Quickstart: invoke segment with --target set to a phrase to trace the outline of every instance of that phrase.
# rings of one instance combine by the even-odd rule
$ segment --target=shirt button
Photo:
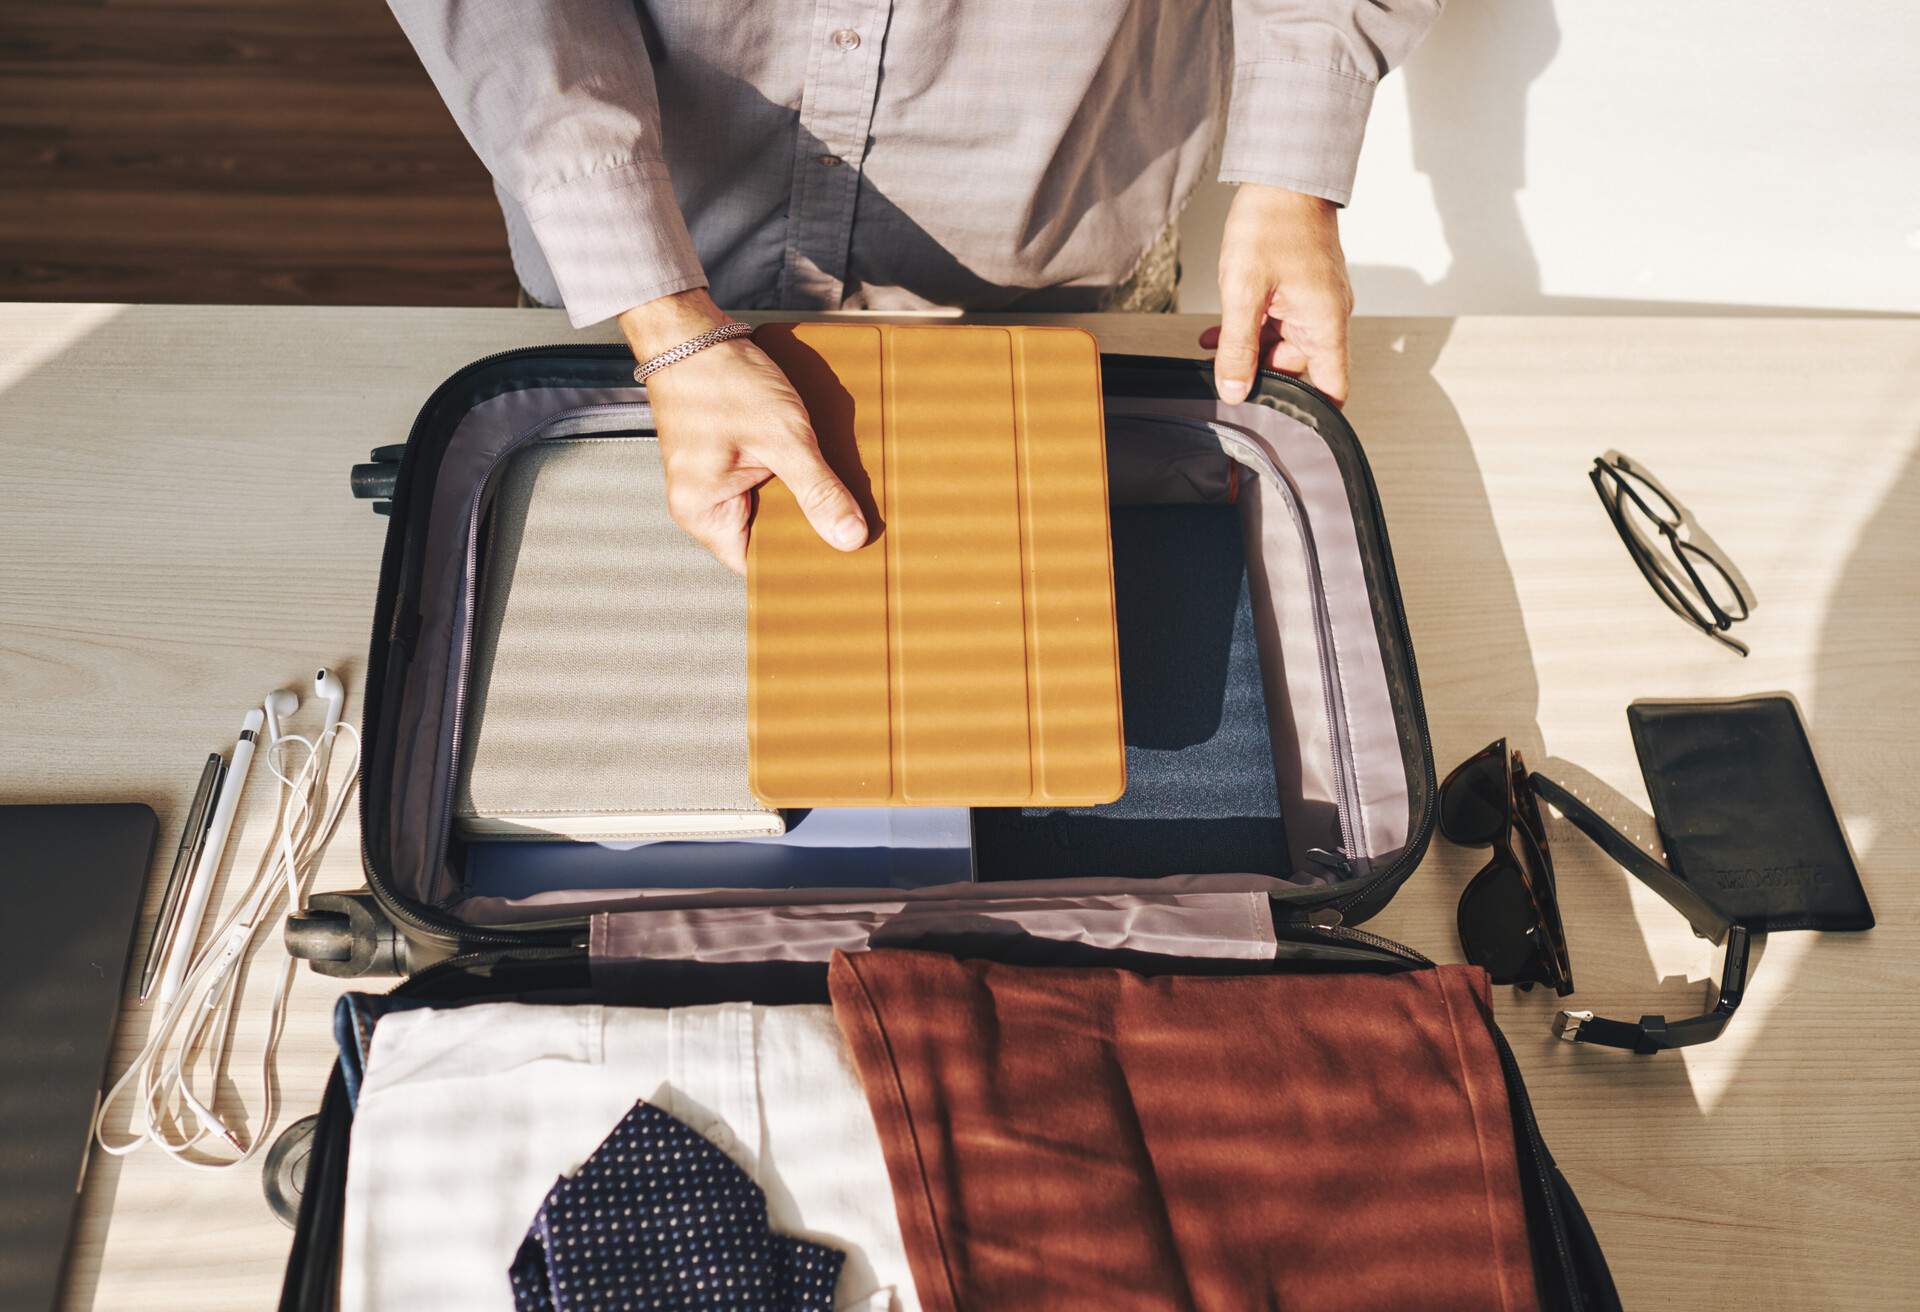
[[[816,157],[816,162],[824,167],[830,168],[839,166],[843,162],[840,156],[829,154],[824,154]]]
[[[841,28],[832,33],[830,39],[835,48],[843,52],[850,52],[858,48],[861,43],[861,37],[856,30],[849,28]]]

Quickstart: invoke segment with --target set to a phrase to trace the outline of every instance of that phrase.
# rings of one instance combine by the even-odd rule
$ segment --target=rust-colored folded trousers
[[[1445,967],[1391,975],[1347,974],[1147,978],[1116,969],[1024,969],[909,950],[836,955],[830,973],[832,999],[879,1126],[913,1274],[925,1312],[1006,1312],[1011,1309],[1236,1312],[1264,1309],[1534,1309],[1536,1298],[1509,1103],[1491,1030],[1487,975],[1477,968]]]

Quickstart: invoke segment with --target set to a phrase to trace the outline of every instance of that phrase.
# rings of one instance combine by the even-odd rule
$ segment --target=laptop
[[[154,811],[138,803],[0,807],[0,922],[12,928],[0,957],[0,1200],[0,1309],[49,1309],[56,1303],[97,1101],[102,1085],[157,828]]]

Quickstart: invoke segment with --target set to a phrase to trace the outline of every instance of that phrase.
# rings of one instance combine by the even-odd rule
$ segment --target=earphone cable
[[[217,1090],[226,1062],[247,966],[284,898],[291,912],[303,909],[308,888],[357,782],[360,741],[354,726],[338,721],[314,740],[287,734],[273,741],[265,757],[281,787],[279,807],[264,855],[245,891],[190,966],[178,995],[155,1018],[144,1046],[99,1104],[93,1133],[103,1152],[124,1156],[151,1142],[183,1165],[202,1170],[225,1170],[249,1160],[265,1141],[274,1123],[277,1101],[272,1069],[297,964],[290,958],[280,971],[262,1044],[260,1120],[244,1140],[216,1113]],[[130,1140],[110,1142],[104,1125],[115,1103],[137,1086]],[[327,787],[336,741],[343,734],[351,738],[343,786],[330,796]],[[284,772],[282,745],[297,743],[307,749],[306,759],[291,777]],[[239,1156],[207,1157],[200,1145],[211,1136],[228,1144]],[[192,1074],[200,1066],[208,1072],[205,1096],[196,1089]]]

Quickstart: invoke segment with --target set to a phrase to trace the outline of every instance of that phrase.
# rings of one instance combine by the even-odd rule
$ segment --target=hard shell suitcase
[[[916,925],[913,946],[1041,964],[1112,964],[1157,973],[1426,968],[1421,956],[1354,927],[1381,908],[1422,859],[1434,824],[1437,790],[1414,659],[1377,490],[1357,437],[1339,411],[1306,384],[1264,373],[1247,403],[1218,403],[1207,361],[1103,355],[1110,482],[1115,503],[1232,503],[1240,506],[1288,849],[1289,872],[999,881],[891,894],[892,909],[926,898],[955,897],[980,914]],[[443,1002],[484,998],[674,1006],[733,1000],[772,1003],[824,1000],[826,966],[802,952],[771,961],[650,958],[648,920],[688,909],[873,905],[873,889],[651,893],[641,890],[558,891],[519,899],[467,896],[449,814],[460,744],[485,506],[495,473],[512,453],[546,437],[649,437],[652,419],[623,347],[569,346],[516,350],[478,361],[447,379],[424,406],[403,448],[384,448],[354,472],[354,491],[390,516],[366,675],[360,808],[366,893],[319,898],[288,927],[289,948],[331,976],[415,972],[392,997]],[[1257,962],[1115,950],[1075,927],[1086,900],[1118,894],[1144,901],[1212,890],[1260,894],[1273,915],[1273,958]],[[1604,1261],[1577,1204],[1539,1139],[1516,1066],[1501,1039],[1543,1307],[1578,1309],[1617,1306]],[[335,1070],[317,1122],[282,1308],[333,1308],[350,1112],[342,1071]],[[1038,936],[991,925],[996,906],[1058,908]]]

